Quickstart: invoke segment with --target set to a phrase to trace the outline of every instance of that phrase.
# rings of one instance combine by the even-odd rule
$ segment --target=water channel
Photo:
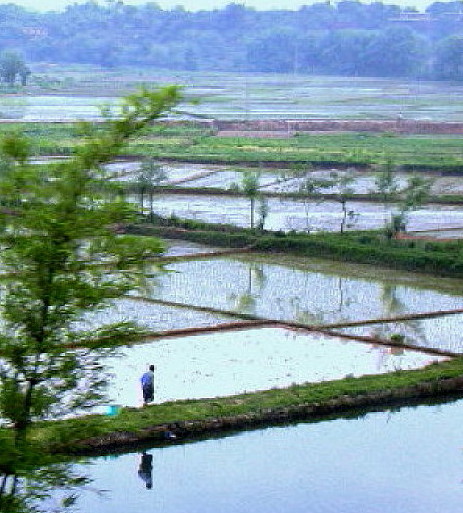
[[[93,479],[91,486],[82,492],[78,502],[80,513],[137,513],[141,511],[169,513],[217,513],[288,513],[359,513],[460,513],[463,499],[463,435],[461,429],[463,421],[463,400],[439,405],[410,407],[371,413],[352,419],[341,418],[317,423],[307,423],[242,432],[238,434],[191,443],[152,448],[116,455],[92,458],[90,466],[75,466]]]

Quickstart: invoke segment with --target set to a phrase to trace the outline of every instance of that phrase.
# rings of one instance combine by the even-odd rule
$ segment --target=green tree
[[[301,195],[304,207],[306,219],[306,231],[310,232],[312,228],[309,221],[310,207],[315,197],[320,195],[322,190],[328,188],[332,187],[335,183],[332,175],[328,178],[320,178],[314,177],[312,172],[296,171],[296,175],[303,178],[299,188],[299,194]],[[319,203],[323,201],[323,198],[319,197]]]
[[[386,235],[391,238],[401,231],[405,231],[409,213],[420,208],[428,200],[430,193],[432,184],[432,180],[416,175],[409,178],[405,187],[400,190],[399,194],[400,198],[399,204],[399,210],[391,216],[391,221],[386,227]]]
[[[244,193],[248,198],[250,202],[250,228],[253,229],[254,228],[255,206],[255,202],[259,195],[259,186],[260,174],[256,172],[252,172],[247,170],[243,172],[242,184],[242,188]]]
[[[388,202],[390,203],[397,198],[399,187],[395,173],[395,169],[394,164],[391,158],[387,157],[379,172],[375,177],[375,188],[372,192],[378,192],[383,203],[385,218],[387,218],[386,211]],[[394,214],[392,214],[389,222],[386,222],[386,233],[390,235],[397,230],[394,228],[395,224],[398,231],[401,221],[400,215],[398,218],[394,218]]]
[[[434,64],[434,71],[439,78],[457,80],[463,79],[463,35],[453,35],[444,39],[437,44],[436,56]]]
[[[163,182],[167,180],[168,176],[164,168],[152,158],[147,158],[142,163],[138,173],[137,174],[137,185],[140,201],[140,213],[144,215],[144,198],[146,193],[148,195],[149,203],[150,220],[152,223],[154,214],[153,208],[154,202],[154,192]]]
[[[21,83],[22,85],[26,85],[28,76],[30,75],[30,71],[21,55],[17,52],[11,51],[5,51],[0,54],[0,78],[10,86],[14,85],[17,77],[20,77]]]
[[[264,230],[265,223],[267,216],[268,218],[269,210],[269,206],[267,198],[265,196],[261,196],[259,199],[259,205],[258,210],[259,214],[258,225],[260,231]]]
[[[334,182],[337,186],[338,190],[335,196],[336,199],[341,205],[343,215],[340,227],[340,232],[344,233],[346,228],[349,227],[348,223],[348,219],[350,219],[352,225],[358,216],[353,210],[347,210],[347,203],[349,199],[354,192],[352,185],[355,180],[355,177],[352,172],[347,172],[345,173],[340,173],[336,179],[336,176]]]
[[[102,399],[105,380],[100,368],[96,375],[92,371],[98,363],[98,353],[69,350],[76,345],[86,347],[89,343],[116,338],[119,343],[129,342],[140,333],[134,326],[126,324],[107,325],[91,332],[76,329],[74,323],[87,311],[96,309],[134,288],[140,281],[140,266],[145,259],[162,251],[162,245],[159,240],[122,235],[117,228],[134,217],[133,207],[121,199],[115,201],[105,166],[121,149],[126,141],[176,104],[180,96],[179,89],[173,86],[153,92],[144,91],[127,97],[120,116],[107,122],[103,129],[83,124],[84,141],[72,159],[58,164],[38,167],[29,165],[30,145],[21,135],[5,136],[1,142],[2,159],[0,187],[3,208],[0,214],[0,257],[3,274],[1,283],[0,370],[0,417],[9,422],[13,428],[6,440],[0,439],[2,454],[0,470],[3,474],[0,493],[7,489],[6,480],[11,479],[10,491],[16,488],[15,483],[29,469],[33,444],[29,435],[31,425],[36,421],[91,407]]]
[[[428,52],[428,42],[424,38],[408,27],[389,27],[382,31],[378,32],[376,36],[371,39],[364,49],[364,65],[367,73],[382,76],[407,76],[414,75],[422,70],[427,62]]]
[[[379,193],[384,204],[385,204],[395,198],[398,190],[398,185],[396,177],[394,173],[395,169],[393,161],[391,157],[387,157],[385,162],[382,166],[380,170],[375,177],[375,190]]]

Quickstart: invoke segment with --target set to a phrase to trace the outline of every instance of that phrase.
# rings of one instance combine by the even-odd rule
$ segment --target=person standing
[[[153,401],[154,397],[154,369],[155,369],[154,365],[150,365],[149,370],[142,375],[141,379],[141,383],[143,395],[143,399],[144,405],[148,404],[149,402]]]

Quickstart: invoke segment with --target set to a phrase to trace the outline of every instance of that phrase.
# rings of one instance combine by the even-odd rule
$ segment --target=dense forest
[[[145,66],[183,70],[257,71],[377,76],[421,77],[463,80],[463,2],[434,2],[424,12],[379,2],[368,4],[347,0],[336,3],[324,2],[303,6],[299,10],[259,11],[233,3],[220,10],[189,12],[180,7],[165,11],[154,2],[136,7],[114,0],[107,0],[101,4],[95,1],[70,6],[61,12],[38,13],[10,4],[0,4],[0,51],[20,51],[28,62],[88,63],[110,68],[120,66]]]

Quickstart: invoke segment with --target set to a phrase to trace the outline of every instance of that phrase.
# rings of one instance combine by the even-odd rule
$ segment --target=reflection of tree
[[[261,294],[265,286],[267,279],[265,274],[263,265],[255,262],[251,262],[248,264],[247,275],[247,285],[246,292],[230,297],[235,300],[235,310],[246,313],[255,313],[256,303],[256,295]]]
[[[75,504],[78,498],[78,489],[89,483],[89,479],[72,471],[71,464],[46,464],[42,457],[29,451],[24,456],[16,459],[13,467],[7,468],[8,464],[2,463],[0,467],[0,480],[0,512],[5,513],[39,513],[52,512],[57,513],[67,510]]]
[[[249,279],[250,287],[254,286],[258,288],[260,294],[261,293],[267,281],[267,278],[265,274],[263,265],[255,262],[251,262],[249,266]]]
[[[256,301],[252,294],[245,293],[238,296],[236,300],[236,304],[235,308],[238,312],[247,313],[254,313],[255,311]]]
[[[296,322],[303,324],[312,325],[322,324],[324,320],[324,312],[310,312],[307,310],[297,310],[295,314],[295,318]]]
[[[383,310],[386,316],[390,317],[404,312],[406,308],[404,304],[398,297],[397,290],[397,286],[387,282],[382,284],[381,300],[383,305]]]
[[[411,343],[422,346],[426,346],[428,345],[425,331],[419,320],[410,320],[406,321],[380,324],[369,333],[375,337],[387,340],[396,335],[403,335],[404,339],[407,343]]]
[[[349,296],[346,297],[346,286],[349,280],[340,276],[336,280],[337,283],[323,288],[330,291],[334,297],[330,297],[328,302],[331,308],[322,309],[319,301],[316,302],[317,308],[317,312],[310,312],[306,309],[299,309],[299,305],[297,305],[296,316],[296,320],[301,323],[308,324],[321,324],[334,321],[341,322],[346,319],[343,313],[344,308],[350,305],[351,301]]]
[[[374,330],[373,335],[382,338],[389,338],[394,334],[403,334],[406,338],[410,338],[413,342],[425,345],[426,339],[424,330],[419,320],[414,321],[410,320],[408,321],[384,324],[380,325]],[[407,312],[407,307],[405,303],[398,298],[398,287],[390,283],[383,283],[382,286],[381,300],[385,317],[394,317],[403,313]]]

